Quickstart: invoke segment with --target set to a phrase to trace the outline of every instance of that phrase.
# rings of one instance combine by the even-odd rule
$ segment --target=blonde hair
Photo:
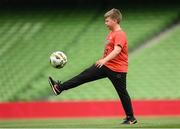
[[[114,20],[117,20],[118,25],[120,23],[122,19],[122,15],[120,11],[117,9],[114,8],[105,13],[104,17],[105,19],[109,17]]]

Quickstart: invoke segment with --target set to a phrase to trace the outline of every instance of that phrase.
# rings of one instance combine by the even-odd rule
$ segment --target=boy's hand
[[[100,68],[107,62],[103,59],[101,59],[97,61],[95,65],[96,65],[96,67]]]

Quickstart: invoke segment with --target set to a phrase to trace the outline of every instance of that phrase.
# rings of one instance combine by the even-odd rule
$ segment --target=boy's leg
[[[133,117],[134,115],[133,116],[133,111],[132,106],[131,99],[126,88],[126,73],[120,73],[122,74],[117,74],[117,76],[114,80],[114,78],[111,78],[111,82],[112,82],[119,96],[122,103],[122,105],[126,114],[126,116],[130,116]]]
[[[128,116],[133,117],[134,114],[133,113],[132,105],[130,96],[129,95],[126,88],[126,73],[120,73],[112,71],[107,68],[107,70],[106,70],[108,75],[107,75],[109,79],[110,79],[114,86],[119,96],[124,110],[127,117]]]
[[[119,96],[124,110],[126,115],[126,117],[122,123],[123,124],[133,124],[137,123],[137,121],[135,117],[134,117],[132,105],[130,96],[129,95],[126,88],[126,73],[119,73],[111,71],[112,72],[108,72],[109,74],[108,73],[108,78],[110,79],[114,86]]]
[[[63,90],[67,90],[78,86],[84,83],[92,81],[103,78],[107,77],[106,76],[106,75],[103,69],[104,68],[98,68],[94,65],[92,65],[92,66],[88,68],[78,75],[67,81],[61,84],[61,89]]]

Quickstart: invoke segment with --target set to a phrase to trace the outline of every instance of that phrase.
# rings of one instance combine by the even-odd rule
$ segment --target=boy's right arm
[[[121,47],[119,46],[115,46],[113,51],[108,55],[104,58],[97,61],[96,63],[96,67],[101,68],[105,63],[114,58],[121,52]]]

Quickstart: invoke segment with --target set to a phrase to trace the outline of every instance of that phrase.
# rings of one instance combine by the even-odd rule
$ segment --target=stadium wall
[[[62,102],[50,102],[44,101],[46,102],[10,102],[0,103],[0,119],[4,119],[35,118],[67,118],[88,117],[115,117],[121,116],[125,115],[119,101],[82,101],[74,102],[70,101]],[[137,117],[138,116],[180,116],[180,100],[134,100],[133,103],[134,111]]]

